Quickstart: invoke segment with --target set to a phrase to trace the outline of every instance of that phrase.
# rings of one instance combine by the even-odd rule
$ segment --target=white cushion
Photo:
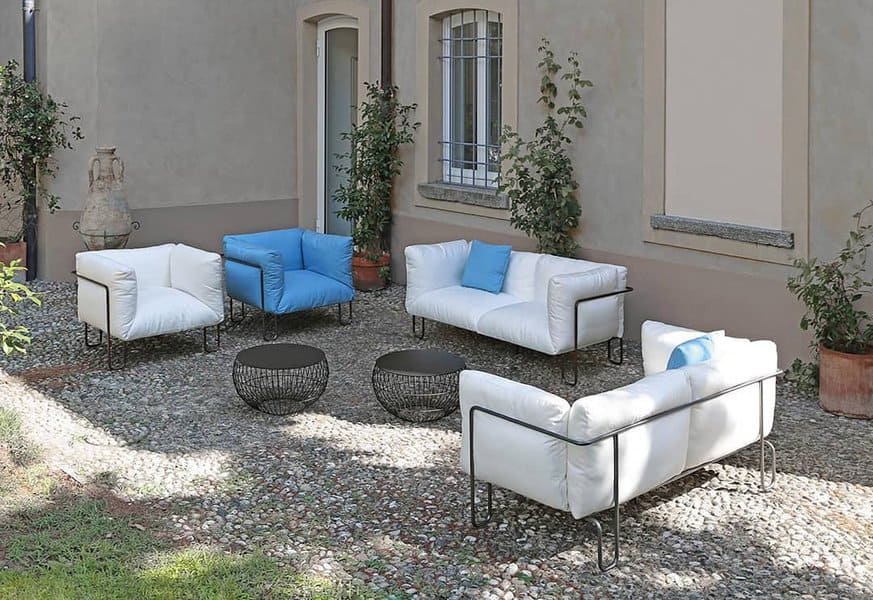
[[[623,298],[619,296],[604,298],[583,303],[576,309],[576,301],[582,298],[591,297],[625,288],[625,279],[626,271],[610,265],[600,265],[582,272],[557,275],[552,276],[547,285],[549,334],[554,353],[566,352],[574,349],[574,341],[581,347],[604,341],[623,334]],[[577,323],[575,313],[578,309],[578,340],[574,340],[574,324]]]
[[[136,315],[138,291],[137,278],[133,268],[109,257],[103,252],[77,252],[76,259],[76,273],[99,283],[94,283],[83,278],[78,278],[77,295],[77,307],[78,319],[103,331],[107,331],[107,312],[106,307],[107,287],[109,291],[110,318],[109,333],[117,338],[126,339]]]
[[[426,292],[411,302],[407,294],[407,311],[411,314],[427,318],[473,331],[477,331],[477,324],[481,316],[488,312],[506,305],[518,303],[519,299],[506,293],[494,294],[482,290],[457,285]]]
[[[406,306],[407,310],[424,293],[438,289],[453,286],[459,286],[469,250],[470,244],[465,239],[436,244],[422,245],[414,245],[406,247],[405,251],[407,275]]]
[[[537,253],[512,251],[502,291],[530,303],[536,299],[536,267],[542,255]]]
[[[475,478],[500,486],[557,509],[568,510],[566,473],[567,447],[566,443],[478,411],[474,417]],[[564,399],[533,387],[485,373],[467,370],[461,373],[459,387],[462,422],[462,446],[460,460],[462,469],[469,474],[469,437],[470,433],[469,412],[473,405],[485,407],[561,435],[567,435],[568,404]]]
[[[690,468],[720,459],[758,440],[760,428],[760,384],[754,384],[715,399],[693,406],[691,410],[690,430],[686,468]],[[769,341],[752,342],[728,338],[733,347],[733,353],[704,363],[681,368],[690,381],[693,399],[699,399],[753,379],[773,373],[777,370],[777,353],[775,344]],[[775,378],[763,382],[764,404],[764,436],[768,435],[772,429],[775,401]]]
[[[132,249],[116,249],[98,251],[101,255],[117,261],[130,267],[135,271],[139,288],[148,287],[171,287],[170,264],[170,257],[176,244],[164,244],[162,245]]]
[[[549,334],[547,305],[537,302],[519,302],[489,311],[479,318],[476,330],[481,334],[551,355],[556,353]]]
[[[547,298],[549,282],[553,276],[571,273],[579,273],[603,266],[601,263],[596,263],[579,259],[574,259],[543,254],[537,263],[535,273],[536,300],[545,302]]]
[[[205,304],[187,293],[168,287],[148,287],[139,289],[136,315],[127,336],[122,338],[128,340],[179,332],[218,324],[223,319]]]
[[[223,269],[220,255],[195,248],[182,244],[178,244],[172,249],[170,260],[171,287],[178,290],[183,291],[195,297],[209,307],[221,321],[224,316],[224,300]]]
[[[589,440],[615,429],[625,426],[667,409],[687,403],[691,400],[691,389],[683,372],[675,370],[651,376],[625,387],[577,400],[571,407],[568,424],[568,436],[574,439]],[[687,452],[690,410],[685,409],[631,429],[619,436],[619,501],[623,502],[655,487],[683,471]],[[613,443],[611,437],[591,446],[570,446],[568,453],[568,500],[574,517],[579,518],[610,507],[613,502]]]
[[[641,329],[641,344],[644,374],[649,375],[664,372],[675,347],[687,341],[709,334],[712,339],[716,356],[720,355],[723,351],[722,344],[725,334],[724,330],[709,332],[709,333],[667,324],[661,322],[648,320],[643,323]]]

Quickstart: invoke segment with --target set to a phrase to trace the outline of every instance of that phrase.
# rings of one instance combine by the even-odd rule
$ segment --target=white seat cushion
[[[168,287],[145,287],[138,290],[136,315],[126,336],[121,339],[130,340],[215,325],[223,319],[204,303],[187,293]]]
[[[691,389],[684,373],[678,369],[644,378],[625,387],[577,400],[571,407],[568,424],[568,436],[578,440],[589,440],[691,400]],[[690,410],[685,409],[631,429],[619,436],[619,498],[623,502],[656,487],[684,470],[688,442]],[[613,502],[613,440],[608,438],[591,446],[570,446],[568,452],[568,499],[574,517],[579,518],[610,507]]]
[[[456,285],[424,293],[407,305],[407,311],[412,314],[473,331],[477,331],[477,324],[481,316],[488,312],[504,306],[520,302],[518,298],[505,293],[495,294],[473,288],[469,288]]]
[[[549,334],[547,306],[543,303],[537,302],[519,302],[490,311],[481,316],[478,322],[477,330],[481,334],[551,355],[556,353]]]

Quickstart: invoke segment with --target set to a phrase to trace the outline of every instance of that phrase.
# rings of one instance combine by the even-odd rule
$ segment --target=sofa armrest
[[[305,269],[335,280],[351,288],[353,287],[352,268],[353,246],[352,238],[348,236],[325,234],[304,230],[302,237],[302,247],[303,265]]]
[[[626,286],[626,268],[609,265],[604,265],[586,271],[552,276],[549,281],[547,299],[549,333],[556,355],[565,352],[623,335],[623,295],[634,290]]]
[[[473,465],[476,478],[496,484],[558,509],[568,510],[566,487],[566,468],[567,446],[565,442],[479,410],[486,409],[562,436],[566,436],[569,405],[564,399],[534,387],[478,371],[466,370],[460,374],[459,390],[462,421],[462,447],[460,461],[464,471],[471,473],[471,438],[473,442]]]
[[[406,298],[406,307],[409,311],[413,303],[423,294],[430,291],[446,287],[460,285],[469,250],[469,244],[465,239],[436,244],[407,246],[405,250],[407,283]]]
[[[206,251],[182,244],[178,244],[173,248],[170,258],[170,277],[172,287],[189,294],[199,300],[214,312],[219,323],[224,317],[224,296],[221,258],[219,254]]]
[[[138,296],[136,275],[133,268],[109,257],[100,251],[78,252],[76,256],[77,296],[77,307],[78,319],[119,339],[127,339],[136,314],[137,300]]]
[[[273,249],[225,236],[224,243],[225,269],[225,278],[228,296],[270,312],[276,312],[284,289],[284,271],[282,259],[278,250]]]

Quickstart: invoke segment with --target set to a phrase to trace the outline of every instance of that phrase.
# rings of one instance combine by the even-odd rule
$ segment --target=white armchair
[[[220,344],[220,324],[224,319],[224,301],[221,259],[219,255],[181,244],[165,244],[154,247],[83,252],[76,254],[76,273],[78,284],[78,319],[84,323],[85,344],[89,347],[102,345],[104,331],[107,335],[107,361],[110,369],[123,368],[127,357],[125,345],[120,366],[113,364],[112,338],[125,342],[137,339],[203,328],[203,351],[212,351],[207,344],[207,329],[215,327],[216,345]],[[99,329],[99,338],[95,343],[89,339],[89,327]]]

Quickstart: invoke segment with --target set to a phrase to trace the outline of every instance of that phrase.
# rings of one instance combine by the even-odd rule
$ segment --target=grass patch
[[[23,431],[20,416],[15,412],[5,408],[0,408],[0,448],[6,452],[15,466],[25,466],[34,462],[39,458],[39,449],[31,443]]]

